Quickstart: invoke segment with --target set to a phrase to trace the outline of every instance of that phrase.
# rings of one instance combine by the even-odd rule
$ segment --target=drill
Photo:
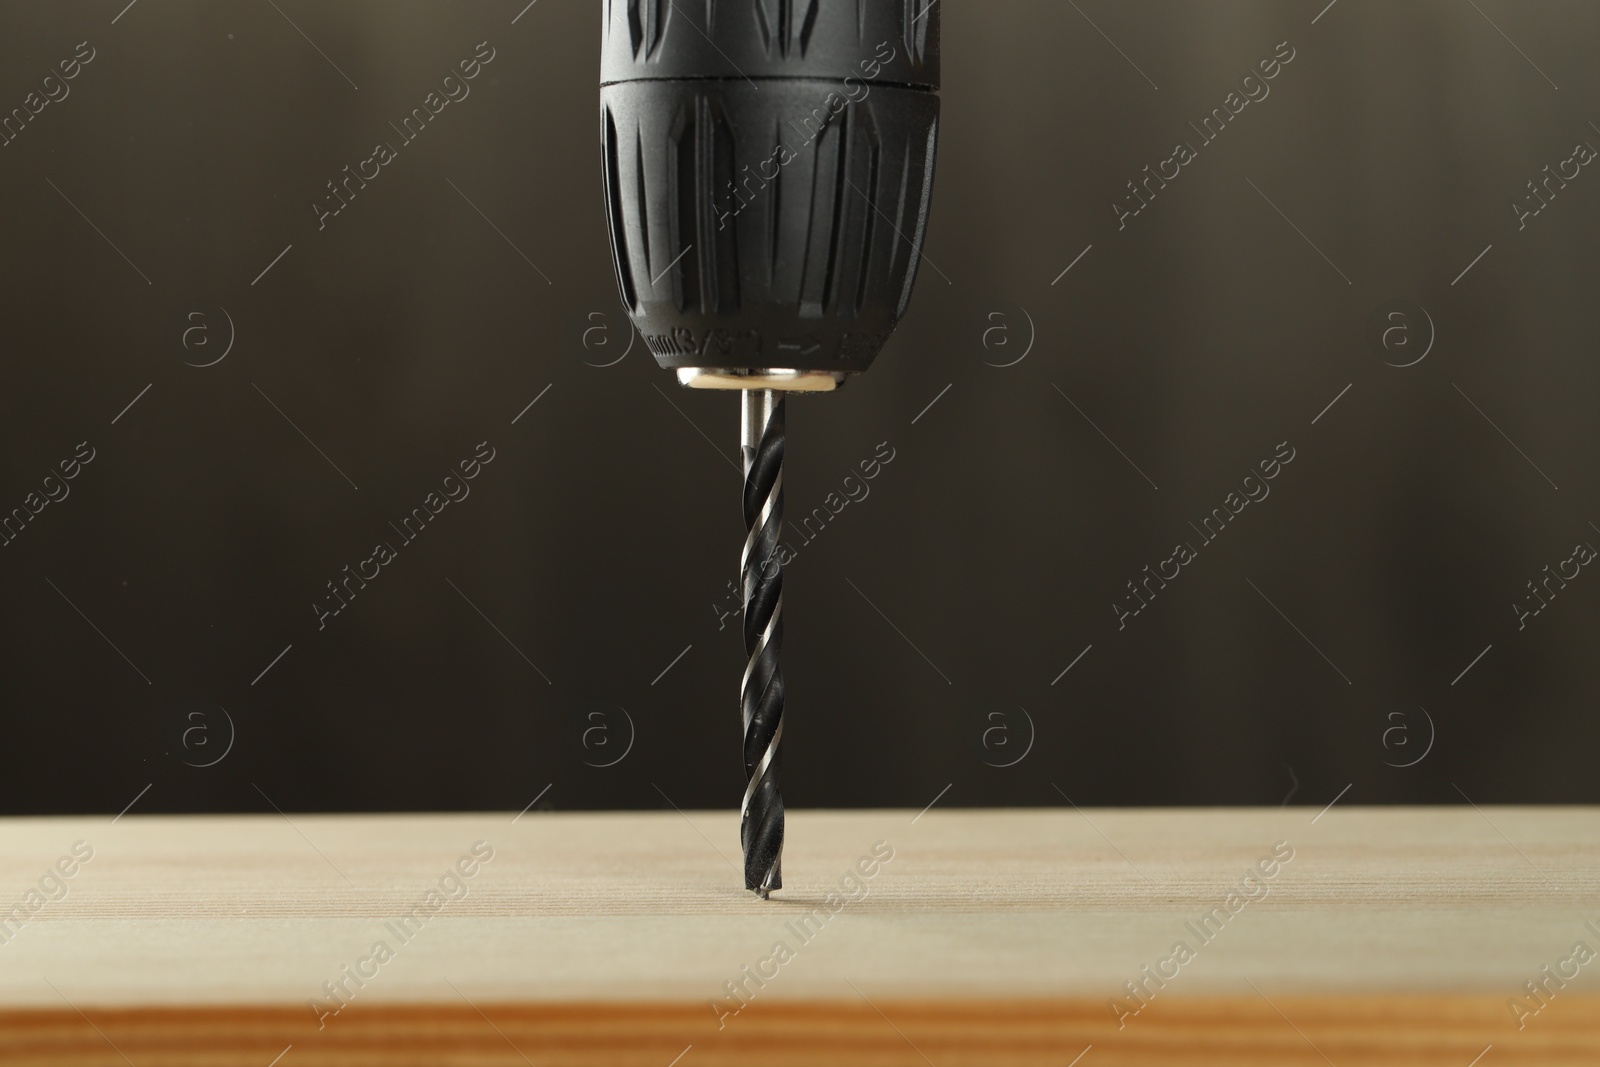
[[[830,392],[867,369],[907,309],[921,255],[931,197],[939,111],[939,0],[604,0],[600,108],[605,209],[621,301],[656,362],[689,388],[740,391],[745,539],[739,567],[747,663],[739,689],[747,785],[740,811],[745,887],[764,897],[780,886],[784,822],[778,756],[785,700],[781,668],[783,472],[786,394]]]

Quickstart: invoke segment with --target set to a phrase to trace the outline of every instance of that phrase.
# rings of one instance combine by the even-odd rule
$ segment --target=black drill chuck
[[[868,367],[907,308],[921,252],[931,196],[939,107],[939,12],[936,0],[605,0],[601,103],[605,201],[622,302],[659,364],[693,386],[827,389]]]

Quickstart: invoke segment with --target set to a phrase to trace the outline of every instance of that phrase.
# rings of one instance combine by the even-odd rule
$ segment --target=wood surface
[[[0,1065],[218,1065],[502,1065],[909,1064],[990,1065],[1253,1064],[1600,1064],[1600,957],[1579,962],[1578,942],[1600,953],[1600,808],[1364,808],[1341,803],[1330,809],[791,811],[782,890],[766,903],[741,890],[734,812],[596,814],[29,818],[0,821]],[[1144,981],[1143,1008],[1123,984]],[[727,990],[742,980],[744,1007]]]

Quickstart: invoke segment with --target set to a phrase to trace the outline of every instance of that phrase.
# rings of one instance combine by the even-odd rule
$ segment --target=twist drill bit
[[[743,507],[747,536],[741,558],[741,589],[744,606],[743,635],[748,661],[741,685],[740,700],[744,734],[744,762],[748,781],[741,807],[741,841],[745,858],[745,887],[766,897],[772,889],[782,888],[781,861],[784,830],[784,809],[779,784],[779,745],[783,729],[784,682],[779,661],[782,642],[782,567],[778,552],[783,522],[784,400],[770,389],[744,392],[742,410],[744,486]]]
[[[663,0],[604,0],[600,103],[605,211],[621,300],[651,354],[687,388],[743,390],[744,514],[747,530],[741,573],[747,664],[740,691],[747,785],[740,813],[746,887],[763,896],[780,887],[784,821],[777,768],[785,690],[778,659],[782,636],[782,466],[785,444],[784,396],[789,392],[827,392],[867,369],[907,310],[928,222],[939,114],[939,0],[732,0],[694,5]]]

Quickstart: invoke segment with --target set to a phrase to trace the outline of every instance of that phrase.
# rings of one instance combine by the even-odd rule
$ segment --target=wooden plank
[[[1330,809],[791,812],[784,890],[765,903],[740,889],[733,813],[48,818],[0,820],[0,1063],[180,1065],[357,1064],[671,1064],[815,1064],[827,1057],[876,1064],[1066,1064],[1090,1045],[1081,1067],[1129,1063],[1448,1064],[1465,1067],[1489,1045],[1481,1065],[1600,1063],[1600,959],[1579,959],[1578,943],[1600,952],[1600,808],[1371,809],[1339,805]]]

